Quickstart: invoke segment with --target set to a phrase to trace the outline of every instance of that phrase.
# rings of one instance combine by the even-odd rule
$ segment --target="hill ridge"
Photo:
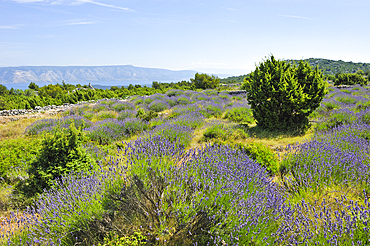
[[[45,82],[49,83],[65,81],[70,82],[119,81],[152,80],[187,80],[192,77],[193,77],[196,71],[190,70],[173,70],[157,68],[136,67],[132,65],[109,65],[107,66],[29,66],[7,67],[0,67],[0,83],[7,83],[12,84],[16,83]]]

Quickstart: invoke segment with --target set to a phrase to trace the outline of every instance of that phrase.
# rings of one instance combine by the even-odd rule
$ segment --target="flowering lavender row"
[[[273,240],[271,234],[275,225],[275,220],[279,214],[279,209],[285,200],[268,177],[267,171],[258,164],[245,155],[238,151],[227,146],[208,145],[203,148],[193,150],[191,158],[181,166],[180,175],[174,183],[179,187],[179,194],[184,200],[179,202],[175,205],[179,213],[179,218],[191,218],[196,215],[199,210],[206,213],[211,222],[211,226],[207,229],[211,240],[215,245],[230,245],[265,244]]]
[[[148,137],[149,136],[161,136],[167,139],[172,142],[178,142],[184,147],[188,147],[192,139],[194,129],[190,127],[185,125],[183,126],[178,124],[165,122],[167,123],[165,123],[160,125],[154,128],[154,129],[144,133],[143,135]]]
[[[93,216],[101,217],[102,213],[101,199],[102,185],[104,177],[96,173],[79,174],[63,177],[58,181],[58,185],[48,191],[45,191],[37,200],[34,206],[9,218],[1,227],[9,228],[9,225],[18,224],[18,234],[10,231],[2,232],[0,240],[6,241],[7,245],[67,245],[77,240],[73,233],[79,231],[84,228]]]
[[[209,145],[186,152],[179,141],[172,141],[162,136],[149,136],[125,144],[118,159],[112,160],[110,170],[80,177],[76,176],[64,177],[58,187],[46,192],[38,199],[37,206],[21,215],[12,216],[7,225],[18,224],[22,227],[22,231],[12,236],[11,232],[1,233],[4,240],[8,240],[10,245],[39,245],[69,245],[80,241],[76,236],[82,228],[87,228],[92,218],[100,218],[105,209],[114,209],[110,198],[129,190],[127,181],[136,182],[140,186],[141,179],[146,190],[160,191],[159,195],[147,193],[157,199],[153,209],[152,219],[147,218],[141,225],[148,239],[164,243],[175,239],[169,231],[187,238],[189,243],[199,243],[204,240],[215,245],[293,245],[297,244],[320,245],[366,244],[368,239],[369,203],[364,193],[365,201],[362,203],[351,202],[344,196],[334,205],[323,201],[318,204],[303,201],[294,205],[287,204],[285,195],[269,177],[266,170],[241,152],[227,146]],[[363,166],[353,158],[365,159],[369,145],[362,139],[369,130],[369,126],[359,125],[338,128],[327,135],[317,135],[312,144],[300,146],[301,151],[293,157],[296,172],[302,172],[302,168],[311,168],[309,159],[315,158],[318,167],[311,172],[321,185],[330,185],[330,172],[342,172],[337,179],[357,181],[350,169],[330,167],[341,164],[340,160],[355,160],[352,170],[360,170]],[[296,184],[314,188],[309,170],[296,178]],[[325,151],[331,150],[316,143],[325,143],[326,140],[338,149],[330,153],[338,155],[328,159]],[[320,159],[326,161],[325,165],[319,164]],[[368,174],[364,172],[362,176],[365,180]],[[319,153],[315,147],[324,150]],[[353,157],[352,151],[359,154]]]
[[[369,235],[370,203],[365,192],[364,193],[365,198],[363,205],[348,199],[344,194],[338,199],[336,198],[332,202],[324,200],[321,202],[310,203],[303,200],[299,203],[293,206],[289,205],[283,205],[281,212],[281,224],[278,230],[273,234],[276,239],[274,243],[278,245],[369,245],[370,240]]]
[[[99,142],[101,144],[107,144],[124,137],[129,137],[133,135],[143,131],[143,130],[147,129],[147,124],[140,119],[136,118],[127,118],[121,121],[116,119],[107,119],[96,123],[90,127],[85,129],[86,134],[91,140]]]
[[[157,196],[154,210],[158,212],[158,221],[161,221],[157,230],[164,232],[174,228],[176,234],[184,234],[184,238],[189,238],[190,242],[195,243],[202,238],[196,235],[201,234],[216,245],[244,245],[251,242],[260,243],[274,240],[269,236],[276,226],[274,220],[278,216],[278,212],[284,201],[274,185],[268,177],[265,169],[238,151],[226,146],[208,146],[185,153],[179,142],[172,142],[161,136],[155,136],[144,139],[140,139],[128,144],[122,151],[121,158],[127,159],[127,169],[130,175],[136,175],[144,181],[144,187],[153,188],[153,180],[149,178],[153,169],[163,180],[165,189],[160,192],[161,196]],[[149,235],[157,234],[155,240],[162,241],[161,234],[152,229],[156,224],[154,219],[149,222],[152,227],[139,226]],[[115,182],[109,191],[117,193],[120,189]],[[166,240],[171,242],[171,238],[167,234]],[[163,214],[163,208],[168,212]],[[195,224],[199,226],[191,226]]]
[[[293,178],[286,177],[286,181],[293,187],[302,187],[316,191],[324,188],[330,185],[346,185],[344,184],[363,182],[368,183],[370,168],[370,156],[368,155],[370,147],[369,135],[370,129],[370,125],[364,124],[354,124],[350,125],[345,125],[337,127],[325,133],[318,133],[311,141],[291,148],[294,153],[288,156],[282,164],[282,166],[287,165]]]
[[[55,127],[68,128],[72,122],[72,120],[77,128],[81,127],[85,128],[89,127],[94,124],[90,121],[81,116],[71,115],[70,116],[66,116],[61,118],[62,119],[44,119],[36,121],[25,129],[25,134],[28,135],[37,135],[42,133],[43,132],[52,132]]]

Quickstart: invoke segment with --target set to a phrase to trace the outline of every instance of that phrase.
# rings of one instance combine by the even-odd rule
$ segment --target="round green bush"
[[[85,139],[85,136],[81,128],[76,129],[73,122],[68,129],[56,128],[52,135],[45,136],[42,143],[42,147],[38,155],[34,161],[30,163],[30,167],[28,171],[30,178],[24,188],[26,193],[30,195],[41,193],[45,189],[49,189],[52,185],[54,180],[62,176],[67,175],[73,171],[76,172],[87,171],[96,166],[93,160],[82,147],[82,144]]]
[[[308,129],[309,125],[308,117],[315,109],[319,107],[322,100],[327,93],[326,84],[322,77],[322,73],[318,68],[312,69],[307,62],[300,61],[298,66],[282,61],[276,60],[271,54],[270,58],[259,64],[249,77],[245,78],[242,88],[247,90],[247,99],[251,107],[255,119],[258,126],[265,129],[272,130],[291,130],[303,132]]]

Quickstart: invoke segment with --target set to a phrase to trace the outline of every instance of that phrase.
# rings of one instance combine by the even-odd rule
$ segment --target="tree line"
[[[56,85],[51,84],[41,87],[32,81],[26,90],[12,89],[8,90],[6,86],[0,84],[0,110],[19,109],[33,109],[37,106],[57,105],[61,105],[66,103],[75,104],[80,101],[98,100],[105,98],[125,98],[129,96],[136,95],[142,96],[147,95],[151,95],[157,93],[164,93],[168,90],[173,89],[191,90],[214,89],[219,86],[220,79],[214,75],[202,74],[196,73],[194,79],[190,79],[190,81],[184,81],[168,83],[164,83],[153,81],[151,87],[130,84],[128,87],[123,87],[113,86],[109,89],[92,89],[88,87],[90,86],[77,84],[78,85],[67,84],[63,80],[61,84],[57,83]]]

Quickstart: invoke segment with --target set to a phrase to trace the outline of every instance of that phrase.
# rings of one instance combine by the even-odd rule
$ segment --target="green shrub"
[[[217,124],[217,125],[212,126],[206,130],[203,134],[203,139],[204,141],[208,141],[214,139],[223,140],[223,141],[227,140],[228,134],[225,127],[222,125]]]
[[[269,171],[269,172],[274,174],[277,173],[279,166],[279,162],[277,154],[272,150],[268,147],[260,143],[251,142],[253,143],[245,144],[240,143],[236,145],[236,146],[247,155],[254,160],[259,163]]]
[[[150,119],[149,126],[150,130],[152,128],[154,128],[161,125],[165,123],[165,120],[162,118],[155,118],[151,120]]]
[[[252,111],[250,108],[242,107],[235,107],[237,108],[232,108],[228,109],[223,118],[226,119],[227,119],[233,122],[240,123],[245,122],[249,124],[253,123],[254,119],[253,118]]]
[[[282,61],[277,60],[271,55],[270,59],[266,60],[262,63],[251,73],[249,78],[246,77],[242,88],[248,91],[247,98],[253,112],[254,117],[258,126],[265,129],[272,130],[299,130],[301,133],[308,129],[309,125],[308,117],[315,109],[319,107],[322,100],[327,93],[326,84],[322,77],[322,73],[318,68],[312,69],[307,62],[300,61],[298,66]]]
[[[76,172],[87,171],[95,167],[93,159],[90,157],[82,147],[82,144],[85,139],[85,136],[81,128],[76,129],[73,122],[68,129],[62,129],[58,127],[55,130],[52,135],[47,135],[43,140],[41,149],[38,155],[34,161],[30,163],[30,167],[28,171],[30,177],[29,182],[25,184],[24,191],[29,195],[33,195],[36,193],[41,193],[45,188],[48,189],[52,186],[54,180],[73,171]]]
[[[158,115],[158,113],[154,111],[150,110],[149,112],[146,112],[144,109],[140,108],[137,110],[136,117],[148,122],[153,119],[157,117]]]
[[[87,112],[84,114],[84,118],[89,119],[87,120],[92,120],[92,119],[94,116],[95,115],[91,112]]]
[[[27,163],[33,160],[38,151],[38,147],[41,141],[40,138],[32,137],[26,137],[28,138],[7,139],[0,141],[0,158],[1,162],[0,167],[0,175],[5,181],[9,181],[13,173],[17,172],[17,170],[21,170],[27,167]],[[1,183],[1,177],[0,180]]]

